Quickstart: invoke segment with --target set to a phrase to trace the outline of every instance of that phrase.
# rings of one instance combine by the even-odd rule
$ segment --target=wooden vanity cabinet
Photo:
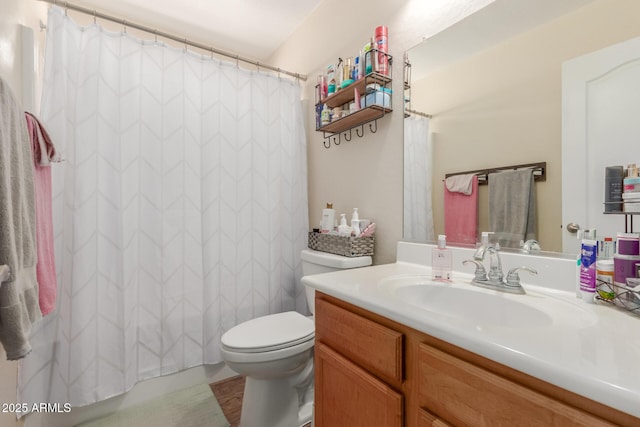
[[[314,409],[316,426],[354,426],[399,427],[403,426],[403,395],[388,384],[398,386],[402,380],[402,352],[403,338],[402,334],[322,299],[317,299],[316,304],[316,320],[320,315],[321,323],[316,322],[315,367],[315,400]]]
[[[368,426],[383,427],[518,426],[640,426],[640,419],[601,404],[490,360],[320,292],[316,292],[315,401],[315,427]]]

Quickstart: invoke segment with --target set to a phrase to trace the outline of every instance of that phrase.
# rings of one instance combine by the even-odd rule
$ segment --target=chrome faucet
[[[541,249],[540,245],[538,241],[534,239],[531,239],[526,241],[526,242],[521,240],[520,243],[520,247],[522,252],[527,253],[536,253],[541,251]]]
[[[525,266],[510,269],[507,275],[506,281],[503,280],[504,275],[502,269],[502,263],[499,254],[500,249],[499,244],[490,244],[485,241],[481,245],[476,251],[472,260],[465,260],[462,264],[474,263],[476,266],[475,276],[471,283],[477,286],[509,293],[518,294],[524,294],[526,293],[520,282],[518,271],[525,270],[533,274],[537,274],[536,270]],[[483,264],[484,258],[488,252],[490,259],[490,264],[489,273],[487,274]]]
[[[501,258],[500,260],[499,253],[500,248],[499,244],[482,244],[476,251],[474,255],[474,260],[481,262],[483,261],[486,253],[490,254],[489,255],[490,263],[490,267],[488,275],[488,280],[493,281],[502,282],[503,276]]]

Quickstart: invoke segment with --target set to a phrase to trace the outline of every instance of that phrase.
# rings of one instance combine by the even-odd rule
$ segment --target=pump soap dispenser
[[[435,281],[450,282],[452,277],[452,254],[450,249],[446,247],[446,235],[439,235],[437,247],[432,250],[432,279]]]
[[[351,219],[351,226],[355,237],[358,237],[361,233],[359,216],[358,212],[358,208],[354,208],[353,211]]]

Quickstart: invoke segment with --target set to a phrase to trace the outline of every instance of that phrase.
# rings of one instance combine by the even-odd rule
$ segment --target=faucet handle
[[[465,265],[469,263],[472,263],[476,265],[475,275],[474,280],[479,281],[486,281],[487,279],[487,274],[484,265],[480,262],[476,260],[473,259],[463,260],[463,265]]]
[[[517,267],[510,269],[507,275],[506,284],[509,286],[520,287],[520,278],[518,273],[521,269],[529,272],[534,275],[538,273],[536,270],[530,267],[524,266],[520,266],[522,267]]]

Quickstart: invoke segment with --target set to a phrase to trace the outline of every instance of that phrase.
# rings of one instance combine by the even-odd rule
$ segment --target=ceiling
[[[165,32],[261,62],[266,62],[272,55],[316,9],[319,17],[326,16],[326,9],[335,7],[336,0],[105,0],[70,0],[70,3]],[[446,31],[422,44],[429,46],[429,54],[424,56],[428,62],[449,61],[452,54],[460,55],[465,51],[458,46],[473,51],[481,50],[507,37],[527,30],[592,1],[586,0],[483,0],[479,11],[455,25],[465,30],[456,32]],[[452,19],[459,9],[466,10],[478,0],[404,0],[398,3],[415,16],[399,15],[396,27],[396,38],[402,37],[403,31],[413,35],[427,30],[440,20],[453,19],[449,25],[462,18]],[[349,0],[356,5],[367,2],[363,0]],[[437,40],[441,46],[439,52],[433,48]],[[423,55],[415,53],[411,56],[416,60]],[[315,20],[308,23],[313,29]]]
[[[141,0],[71,0],[70,3],[153,28],[208,45],[255,60],[263,61],[275,51],[315,9],[324,0]]]

